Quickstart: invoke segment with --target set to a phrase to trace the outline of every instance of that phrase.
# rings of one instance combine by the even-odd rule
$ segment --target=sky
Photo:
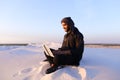
[[[65,17],[71,17],[75,23],[75,25],[84,36],[85,43],[120,43],[120,0],[0,0],[0,43],[16,43],[35,42],[42,42],[46,41],[53,42],[61,42],[63,41],[63,37],[65,33],[61,25],[61,19]]]

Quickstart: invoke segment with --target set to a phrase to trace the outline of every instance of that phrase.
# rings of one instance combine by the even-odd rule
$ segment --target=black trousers
[[[75,57],[71,55],[62,54],[54,55],[54,57],[53,57],[46,55],[45,51],[44,53],[50,64],[53,64],[57,66],[64,65],[73,65],[78,66],[79,65],[79,61],[76,61]],[[54,51],[54,49],[51,49],[51,51]]]

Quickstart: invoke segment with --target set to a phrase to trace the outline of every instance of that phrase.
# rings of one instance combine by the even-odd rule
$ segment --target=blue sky
[[[61,23],[60,23],[62,18],[69,16],[74,20],[75,24],[75,25],[79,30],[79,31],[83,33],[84,37],[86,43],[120,43],[120,4],[119,6],[120,2],[119,0],[0,0],[0,43],[8,43],[13,42],[11,43],[18,42],[36,42],[47,41],[58,42],[62,42],[64,34],[65,34],[64,30],[62,28]]]

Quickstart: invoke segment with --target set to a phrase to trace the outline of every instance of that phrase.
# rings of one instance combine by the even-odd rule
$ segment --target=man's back
[[[82,57],[83,52],[84,48],[84,43],[83,36],[78,30],[75,26],[72,31],[66,34],[65,34],[62,46],[61,48],[64,50],[68,50],[66,49],[70,50],[70,54],[71,54],[81,59]]]

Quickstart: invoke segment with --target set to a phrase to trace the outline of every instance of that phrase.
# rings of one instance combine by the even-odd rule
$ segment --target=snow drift
[[[82,60],[80,63],[79,67],[71,66],[67,66],[64,68],[58,70],[50,74],[45,74],[45,70],[50,67],[48,63],[49,62],[44,62],[42,61],[46,58],[45,57],[43,53],[42,44],[40,43],[36,43],[38,44],[31,44],[27,46],[0,46],[0,80],[120,80],[120,75],[119,77],[120,71],[120,53],[120,49],[104,48],[85,48],[84,55]],[[49,47],[57,49],[57,48],[61,46],[59,43],[50,42],[52,43],[47,42],[46,43]]]

